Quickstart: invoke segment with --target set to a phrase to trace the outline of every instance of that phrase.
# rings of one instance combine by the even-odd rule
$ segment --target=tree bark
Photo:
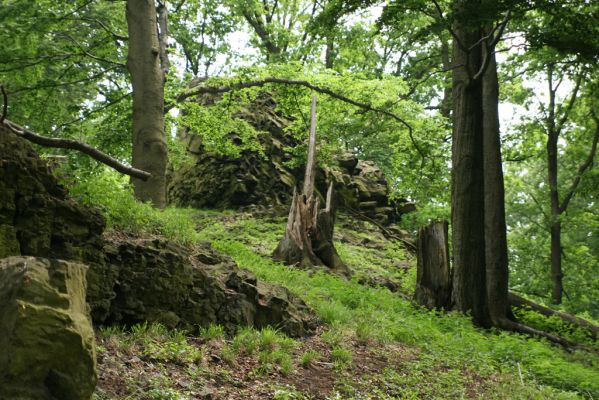
[[[416,302],[430,309],[449,309],[451,306],[451,275],[449,259],[448,230],[448,224],[445,220],[444,222],[435,222],[426,227],[420,228],[418,235],[417,258],[417,276],[416,287],[414,295]]]
[[[170,63],[168,55],[168,38],[169,34],[168,27],[168,17],[167,0],[159,0],[157,8],[158,20],[158,35],[160,54],[160,62],[163,75],[163,80],[166,81],[168,73],[170,69]]]
[[[484,206],[483,149],[483,133],[482,84],[481,79],[472,79],[473,71],[478,71],[482,64],[481,52],[468,50],[481,38],[481,29],[473,29],[460,18],[456,18],[453,29],[455,34],[453,46],[453,63],[462,67],[453,68],[453,85],[452,90],[453,102],[452,159],[452,217],[453,281],[452,302],[457,310],[464,312],[471,312],[474,322],[481,326],[490,326],[486,288]],[[465,2],[455,0],[455,8],[459,11]]]
[[[551,275],[553,284],[552,291],[552,304],[561,304],[563,292],[563,282],[562,261],[561,254],[562,250],[561,241],[561,223],[559,214],[556,215],[552,213],[552,221],[550,229],[551,243]]]
[[[504,181],[502,168],[500,134],[498,110],[499,98],[499,87],[496,62],[494,53],[489,52],[489,64],[483,76],[483,132],[484,172],[484,199],[485,255],[487,296],[490,318],[494,326],[501,326],[509,311],[508,296],[508,261],[506,225],[505,216]],[[485,47],[482,51],[488,51]]]
[[[162,208],[166,205],[166,181],[165,174],[167,162],[167,148],[164,127],[164,79],[160,61],[160,52],[157,28],[156,8],[153,0],[127,0],[126,12],[129,37],[129,45],[127,66],[130,73],[133,90],[133,146],[132,167],[152,173],[151,178],[145,181],[136,178],[132,178],[135,196],[142,201],[151,201],[154,206]]]
[[[304,182],[302,193],[294,192],[284,236],[273,253],[273,258],[289,265],[297,265],[303,268],[311,268],[325,265],[331,272],[346,276],[350,276],[350,271],[340,258],[333,244],[333,234],[335,218],[335,211],[333,205],[333,182],[329,186],[325,202],[325,208],[321,209],[320,201],[315,193],[316,153],[316,95],[312,99],[311,122],[308,155],[306,166]]]

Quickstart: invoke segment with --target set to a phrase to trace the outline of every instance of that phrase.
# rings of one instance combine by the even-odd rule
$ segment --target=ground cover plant
[[[384,240],[375,226],[365,227],[362,222],[357,233],[341,222],[338,234],[340,252],[351,256],[353,244],[342,237],[365,236],[382,248],[363,258],[356,256],[347,258],[348,265],[356,270],[356,276],[349,280],[321,272],[299,270],[271,261],[270,254],[284,228],[285,217],[240,213],[177,209],[149,210],[142,224],[127,215],[135,215],[145,208],[138,204],[109,213],[109,202],[123,202],[131,194],[125,186],[110,193],[87,198],[91,203],[103,205],[108,217],[115,221],[133,221],[127,226],[112,225],[119,229],[131,229],[140,234],[156,235],[170,231],[168,224],[181,226],[172,237],[184,242],[209,241],[217,249],[229,255],[243,268],[247,268],[265,281],[281,284],[301,296],[315,311],[324,324],[314,337],[299,341],[285,338],[273,328],[259,332],[243,327],[234,337],[225,337],[221,329],[213,325],[194,333],[174,334],[157,347],[150,345],[141,353],[160,368],[179,363],[188,366],[199,361],[210,373],[225,374],[221,381],[233,385],[229,389],[241,396],[249,396],[247,379],[262,386],[264,392],[250,392],[283,398],[411,398],[593,398],[599,393],[599,360],[596,351],[577,350],[569,352],[541,340],[522,335],[476,328],[467,316],[424,310],[408,300],[413,283],[413,267],[399,273],[397,265],[389,262],[389,251],[407,263],[413,263],[413,256],[399,244]],[[305,379],[303,370],[326,365],[331,375],[324,397],[302,386],[299,381]],[[397,293],[360,281],[359,271],[388,270],[388,277],[402,281]],[[144,383],[147,390],[161,384],[167,394],[170,387],[178,387],[180,399],[186,397],[185,391],[168,379]],[[135,329],[116,332],[123,342],[137,343]],[[251,365],[245,377],[237,374],[242,359]],[[160,328],[136,328],[160,336]],[[101,341],[107,340],[114,335],[108,330]],[[201,346],[218,341],[218,346],[206,348]],[[186,342],[199,345],[195,350],[188,348]],[[587,344],[597,350],[597,344],[587,339]],[[274,380],[279,383],[271,387],[265,383]],[[115,357],[111,350],[106,357]],[[235,378],[226,377],[233,372]]]

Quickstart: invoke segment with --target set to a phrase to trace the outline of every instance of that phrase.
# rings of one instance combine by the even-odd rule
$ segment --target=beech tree
[[[154,0],[127,0],[126,13],[129,37],[127,67],[130,73],[133,90],[133,131],[132,166],[151,173],[151,177],[145,181],[132,177],[135,195],[140,201],[150,201],[157,207],[166,207],[166,179],[165,175],[168,157],[164,120],[164,89],[166,60],[165,53],[165,38],[160,42],[158,34],[157,8]],[[165,29],[165,19],[160,29]],[[162,30],[161,35],[165,36],[166,32]],[[162,13],[167,12],[164,7]]]

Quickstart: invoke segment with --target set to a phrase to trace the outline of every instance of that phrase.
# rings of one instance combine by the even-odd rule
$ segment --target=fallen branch
[[[47,147],[67,149],[72,150],[76,150],[87,155],[104,164],[126,175],[146,181],[151,175],[150,173],[125,165],[114,158],[99,150],[84,143],[69,139],[51,138],[39,135],[21,126],[4,118],[0,126],[13,133],[33,143]]]
[[[498,326],[497,327],[508,331],[526,334],[532,336],[543,338],[548,340],[553,343],[558,344],[569,350],[572,349],[578,348],[581,346],[578,344],[570,341],[559,336],[555,335],[536,329],[524,324],[512,321],[506,318],[503,319],[494,325]]]
[[[355,216],[359,218],[371,223],[381,230],[381,231],[386,238],[396,240],[401,242],[414,252],[416,252],[417,248],[415,243],[411,241],[394,234],[383,226],[383,225],[379,223],[375,220],[360,212],[355,210],[348,207],[348,211]]]
[[[262,79],[253,81],[232,83],[231,85],[217,86],[199,86],[186,91],[177,96],[177,101],[181,102],[190,97],[206,93],[213,94],[217,94],[254,87],[261,87],[270,84],[282,84],[303,86],[319,93],[325,94],[336,99],[363,109],[367,111],[379,113],[387,116],[397,121],[407,128],[410,139],[413,145],[423,159],[427,158],[423,151],[416,141],[413,135],[413,129],[411,125],[398,115],[389,111],[375,107],[370,104],[357,101],[335,92],[330,89],[318,86],[304,80],[294,80],[271,77],[267,77]]]
[[[525,308],[527,307],[547,317],[556,316],[566,322],[588,330],[591,334],[593,340],[596,340],[599,332],[599,327],[583,319],[573,315],[548,308],[528,300],[514,293],[510,292],[508,296],[508,300],[511,306],[519,308]]]

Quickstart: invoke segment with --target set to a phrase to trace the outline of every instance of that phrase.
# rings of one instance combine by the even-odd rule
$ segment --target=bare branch
[[[122,173],[145,181],[152,175],[149,173],[123,164],[114,158],[99,150],[84,143],[69,139],[51,138],[39,135],[19,125],[5,119],[0,126],[4,127],[9,131],[31,142],[42,146],[49,147],[76,150],[81,152],[104,164],[109,166]]]
[[[118,66],[122,68],[126,68],[126,64],[119,62],[111,60],[96,56],[90,53],[75,39],[71,36],[67,34],[65,34],[66,37],[78,47],[83,54],[84,55],[97,61],[105,63],[112,64]]]
[[[453,38],[456,42],[460,48],[462,50],[466,52],[470,52],[469,51],[465,46],[458,36],[453,30],[443,14],[443,12],[437,0],[433,0],[433,2],[438,13],[442,21],[446,22],[447,26],[447,28]]]
[[[99,107],[93,109],[85,113],[80,117],[63,123],[58,126],[54,129],[52,133],[56,133],[61,129],[69,125],[71,125],[87,118],[91,115],[101,111],[105,110],[118,103],[130,96],[131,96],[132,92],[128,92],[123,95],[115,100]]]
[[[582,72],[577,78],[573,91],[567,106],[562,115],[556,127],[556,131],[558,136],[559,136],[567,120],[576,100],[578,92],[580,88],[583,76]],[[561,112],[561,107],[558,107],[558,114],[560,110]],[[557,90],[557,85],[556,88]]]
[[[569,188],[566,196],[560,206],[560,213],[566,211],[570,201],[572,198],[582,178],[582,176],[585,172],[593,163],[594,157],[596,153],[597,147],[599,140],[599,119],[594,115],[593,115],[596,124],[596,128],[593,140],[589,154],[587,158],[579,167],[577,175]]]
[[[95,23],[98,25],[109,34],[111,35],[113,39],[124,42],[129,40],[128,36],[123,35],[119,34],[114,31],[105,23],[99,19],[95,18],[81,17],[80,20],[88,22]]]
[[[480,78],[485,72],[488,66],[495,47],[499,41],[509,20],[510,16],[510,11],[508,11],[503,21],[492,29],[489,34],[480,39],[476,44],[471,47],[471,49],[477,45],[481,40],[484,45],[483,50],[484,50],[483,59],[479,70],[472,78],[472,80],[476,80]],[[488,39],[492,37],[495,31],[497,31],[497,33],[493,39],[489,43]]]

